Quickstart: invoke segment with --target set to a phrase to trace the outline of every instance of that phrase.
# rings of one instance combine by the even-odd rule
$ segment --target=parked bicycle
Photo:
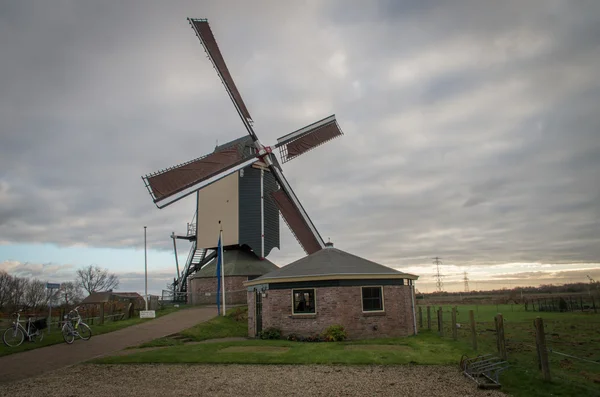
[[[92,337],[92,332],[89,326],[81,321],[81,317],[78,311],[79,306],[77,306],[66,315],[64,316],[65,322],[62,328],[62,334],[64,339],[67,344],[72,344],[77,336],[78,337],[84,340],[88,340]]]
[[[47,328],[47,319],[45,318],[32,321],[32,317],[28,317],[26,329],[21,323],[20,318],[20,310],[12,315],[16,317],[16,318],[12,325],[4,331],[2,340],[9,347],[15,347],[21,345],[27,336],[29,342],[42,341],[44,335],[42,330]]]

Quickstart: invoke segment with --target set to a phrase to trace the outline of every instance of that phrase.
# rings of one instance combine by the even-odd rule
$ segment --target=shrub
[[[280,339],[281,337],[281,330],[275,327],[271,327],[261,331],[259,335],[260,339]]]
[[[344,341],[347,337],[347,333],[342,325],[332,325],[327,328],[323,334],[323,338],[324,337],[326,341],[335,341],[333,342]]]
[[[238,307],[234,309],[229,311],[226,315],[226,317],[228,317],[232,319],[237,322],[247,322],[248,318],[248,307],[246,306],[244,307]]]
[[[301,335],[293,334],[288,334],[286,338],[289,341],[303,341],[304,339]]]
[[[303,341],[306,342],[323,342],[327,340],[323,337],[324,336],[317,334],[313,334],[315,335],[305,337]]]

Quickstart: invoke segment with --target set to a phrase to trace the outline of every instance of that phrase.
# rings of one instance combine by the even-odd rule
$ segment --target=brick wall
[[[248,314],[248,333],[249,337],[255,337],[256,333],[255,322],[255,316],[256,312],[255,305],[255,291],[247,291]]]
[[[316,288],[316,315],[292,315],[292,290],[267,290],[267,297],[263,298],[263,329],[274,327],[281,329],[283,334],[297,333],[305,336],[317,333],[321,333],[330,325],[339,324],[344,326],[350,339],[357,339],[387,337],[399,337],[413,334],[414,319],[412,311],[412,303],[410,291],[412,287],[407,285],[399,286],[383,286],[384,304],[384,313],[362,313],[361,287],[357,286],[347,287],[332,287]],[[249,336],[254,337],[254,318],[249,316]],[[248,293],[249,313],[254,310],[254,301],[250,302],[250,293]]]
[[[215,278],[194,278],[190,280],[188,292],[190,293],[189,298],[189,303],[193,305],[210,304],[216,304],[217,279]],[[225,278],[226,304],[246,304],[247,300],[247,296],[246,289],[243,284],[249,278],[246,276],[227,276]],[[210,296],[205,295],[210,292]]]

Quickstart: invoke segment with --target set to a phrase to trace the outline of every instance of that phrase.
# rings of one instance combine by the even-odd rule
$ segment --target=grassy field
[[[519,396],[544,396],[548,395],[563,396],[600,396],[600,314],[575,312],[539,312],[525,311],[524,305],[458,305],[457,322],[462,325],[458,330],[458,341],[470,347],[469,310],[474,310],[476,325],[479,354],[497,353],[494,317],[498,312],[503,315],[508,360],[512,368],[503,373],[501,380],[504,389],[510,391]],[[537,316],[543,318],[549,357],[552,379],[551,383],[543,382],[537,362],[537,353],[533,323]],[[452,340],[451,317],[452,306],[443,306],[444,336],[441,340]],[[433,333],[437,334],[437,324],[434,311],[437,307],[431,307]],[[426,329],[426,307],[422,307],[424,329]]]
[[[0,340],[0,356],[3,356],[20,352],[34,349],[59,343],[65,343],[62,335],[60,329],[54,328],[48,333],[48,329],[44,330],[44,339],[40,342],[28,342],[27,337],[19,347],[8,347]],[[89,325],[92,331],[92,335],[98,335],[111,332],[148,321],[152,321],[149,319],[132,318],[130,319],[111,322],[106,322],[102,325]],[[173,312],[180,309],[178,308],[171,307],[156,311],[156,316],[159,317]],[[4,333],[4,327],[0,332]]]
[[[577,313],[548,313],[526,312],[522,306],[514,305],[458,306],[457,322],[461,324],[457,341],[452,340],[450,318],[451,306],[443,306],[445,337],[440,337],[436,329],[434,311],[432,307],[432,330],[421,329],[418,335],[405,338],[380,339],[331,343],[304,343],[279,340],[254,340],[187,345],[181,339],[163,338],[142,345],[146,347],[171,346],[166,348],[97,360],[98,363],[172,363],[227,364],[231,363],[254,364],[292,364],[399,365],[414,364],[455,365],[458,372],[460,359],[463,355],[472,356],[496,352],[496,342],[493,318],[499,312],[504,315],[509,364],[512,366],[501,375],[502,390],[514,396],[600,396],[600,315]],[[246,317],[229,311],[227,316],[217,318],[184,331],[179,335],[190,341],[195,341],[234,336],[243,337],[247,336]],[[566,353],[590,360],[586,362],[550,353],[550,361],[553,380],[549,383],[543,381],[537,366],[533,322],[541,314],[545,321],[548,345],[560,352],[559,345]],[[470,335],[467,327],[469,310],[474,310],[477,324],[478,351],[471,350]],[[423,306],[424,324],[426,329],[426,307]]]
[[[226,316],[217,317],[180,332],[176,337],[166,337],[147,342],[138,347],[150,347],[173,346],[181,345],[188,341],[200,341],[231,337],[246,337],[248,332],[247,313],[247,307],[231,308],[227,311]]]
[[[122,356],[108,357],[96,360],[93,362],[106,364],[127,363],[211,363],[228,364],[232,363],[251,364],[340,364],[353,365],[376,364],[394,365],[401,364],[456,364],[458,370],[457,360],[463,353],[463,345],[457,342],[445,341],[429,332],[416,337],[333,343],[313,343],[291,342],[283,340],[256,340],[176,346]]]

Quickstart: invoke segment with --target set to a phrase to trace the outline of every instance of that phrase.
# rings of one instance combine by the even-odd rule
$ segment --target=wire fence
[[[511,367],[521,370],[538,372],[540,377],[546,376],[542,369],[540,350],[545,350],[548,357],[549,379],[573,384],[585,391],[594,391],[598,393],[600,381],[600,316],[592,311],[576,313],[572,312],[544,313],[526,311],[524,305],[481,305],[477,307],[465,305],[461,306],[417,306],[417,323],[420,330],[438,334],[442,338],[463,343],[466,351],[473,356],[493,353],[507,360]],[[535,322],[537,317],[542,319],[543,329],[536,329]],[[544,346],[540,346],[540,333],[545,337]],[[499,329],[497,317],[500,312],[501,329]],[[472,314],[474,321],[469,320]]]

